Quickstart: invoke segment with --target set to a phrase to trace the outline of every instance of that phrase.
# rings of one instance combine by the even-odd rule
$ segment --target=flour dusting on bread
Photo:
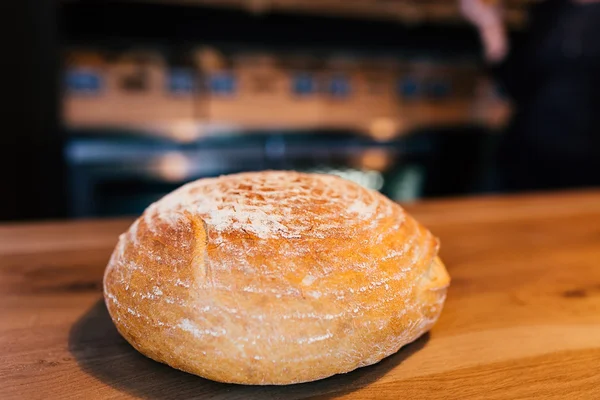
[[[441,312],[449,279],[441,261],[437,258],[438,240],[399,206],[382,195],[335,176],[289,172],[258,172],[203,179],[185,185],[151,205],[119,240],[105,273],[104,288],[107,307],[119,331],[135,348],[153,359],[210,379],[227,382],[258,384],[284,384],[315,380],[377,362],[417,338],[432,327]]]

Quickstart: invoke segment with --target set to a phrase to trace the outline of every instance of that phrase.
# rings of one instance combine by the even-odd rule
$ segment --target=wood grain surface
[[[214,383],[170,368],[144,358],[119,337],[102,302],[101,285],[102,273],[119,233],[126,229],[131,220],[90,221],[0,226],[0,399],[98,399],[131,398],[179,399],[196,398],[227,399],[488,399],[600,399],[600,192],[570,193],[437,201],[405,205],[408,210],[442,239],[442,256],[454,280],[440,321],[429,334],[374,366],[316,382],[282,387],[248,387]]]

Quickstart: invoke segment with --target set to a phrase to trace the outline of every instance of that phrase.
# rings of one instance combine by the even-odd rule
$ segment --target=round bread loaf
[[[104,275],[104,294],[108,310],[120,334],[140,352],[159,362],[216,381],[245,384],[288,384],[316,380],[378,362],[429,330],[440,315],[450,278],[437,255],[438,241],[398,205],[378,193],[334,176],[288,172],[257,172],[199,180],[181,187],[150,206],[119,239]]]

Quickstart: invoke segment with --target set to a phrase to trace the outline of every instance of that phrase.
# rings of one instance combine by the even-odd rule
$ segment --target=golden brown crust
[[[438,241],[400,207],[383,196],[337,177],[286,172],[259,172],[197,181],[182,187],[153,205],[121,237],[105,272],[104,290],[107,307],[120,333],[141,353],[179,369],[217,381],[248,384],[286,384],[315,380],[377,362],[417,338],[432,327],[440,314],[449,282],[448,274],[437,256]]]

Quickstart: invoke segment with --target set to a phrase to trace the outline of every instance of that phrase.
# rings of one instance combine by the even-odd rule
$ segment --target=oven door
[[[138,215],[150,204],[185,183],[201,178],[248,171],[273,170],[292,170],[308,172],[335,174],[381,192],[396,201],[408,201],[425,196],[432,191],[431,183],[433,179],[447,185],[449,181],[438,173],[446,168],[439,165],[440,155],[439,141],[435,136],[424,134],[413,135],[392,142],[380,143],[365,137],[340,133],[278,133],[234,135],[206,139],[193,143],[184,144],[142,137],[119,137],[107,135],[72,137],[67,148],[69,171],[70,214],[74,217],[91,217],[129,215]],[[456,181],[458,174],[454,174],[453,186],[458,187]]]

